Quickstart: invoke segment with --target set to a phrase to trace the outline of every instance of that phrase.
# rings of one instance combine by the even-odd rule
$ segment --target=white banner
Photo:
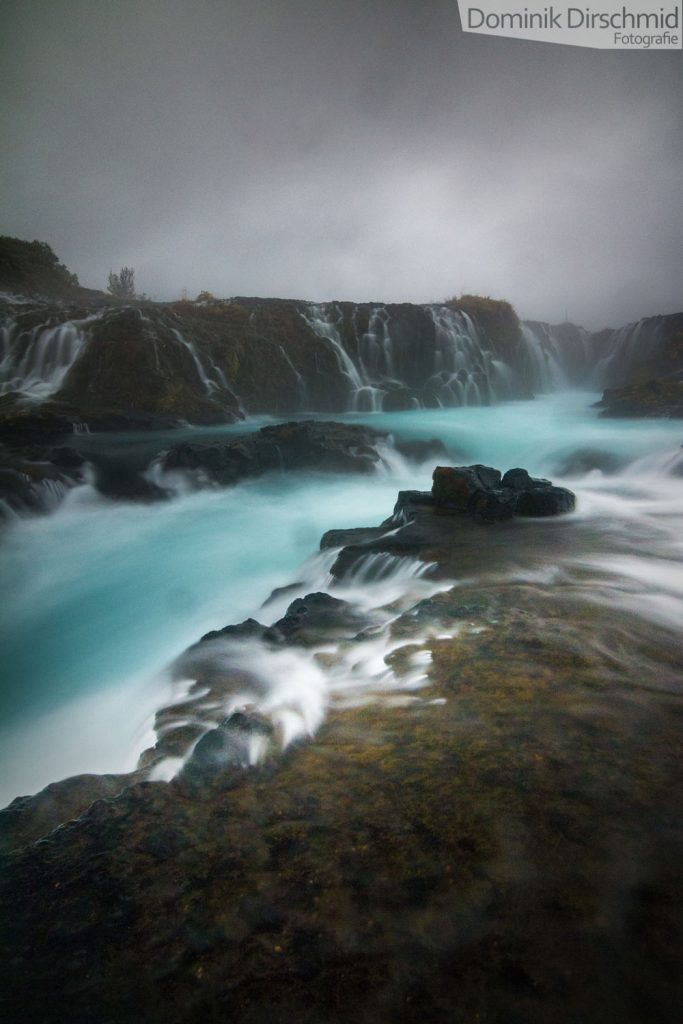
[[[527,0],[457,0],[463,32],[532,40],[602,49],[635,49],[670,50],[683,48],[683,20],[680,0],[659,2],[650,0],[595,0],[594,4],[576,3],[542,3]]]

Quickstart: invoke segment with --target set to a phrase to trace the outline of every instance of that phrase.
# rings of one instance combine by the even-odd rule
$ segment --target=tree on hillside
[[[0,287],[26,294],[65,295],[79,286],[78,278],[65,267],[48,244],[37,240],[31,242],[8,236],[0,236]]]
[[[134,268],[124,266],[118,274],[113,272],[109,272],[107,289],[113,296],[121,298],[135,298]]]

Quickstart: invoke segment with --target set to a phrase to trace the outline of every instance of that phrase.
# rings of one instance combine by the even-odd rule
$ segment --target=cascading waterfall
[[[41,324],[23,331],[15,320],[9,320],[0,327],[0,394],[18,392],[34,400],[43,400],[58,391],[67,374],[87,344],[87,326],[94,318],[90,317],[79,320],[71,320],[58,324]]]
[[[562,344],[556,335],[552,326],[544,323],[525,324],[521,323],[521,335],[529,367],[529,383],[532,390],[545,392],[558,390],[568,386],[567,374],[562,364]]]
[[[502,376],[497,369],[491,353],[485,346],[472,320],[466,313],[452,310],[445,306],[431,306],[429,312],[434,325],[435,343],[433,362],[434,374],[426,381],[426,388],[432,391],[441,406],[461,406],[489,404],[492,398],[507,397],[506,393],[499,394],[497,384],[503,383]]]
[[[328,340],[337,358],[339,369],[348,379],[351,391],[356,393],[370,382],[362,377],[361,372],[345,349],[338,328],[343,316],[337,305],[329,307],[311,304],[303,317],[318,335]]]
[[[193,342],[187,339],[178,328],[171,328],[174,336],[190,354],[193,360],[199,380],[207,396],[213,396],[218,390],[230,390],[225,374],[222,369],[212,362],[206,354],[199,351]]]
[[[296,306],[304,321],[334,354],[339,377],[347,389],[346,410],[359,413],[425,408],[479,406],[572,387],[605,388],[625,383],[637,368],[657,361],[675,326],[662,317],[651,317],[617,330],[591,334],[569,323],[554,326],[539,322],[522,322],[519,337],[508,343],[488,336],[484,328],[463,311],[441,304],[399,306],[376,304],[325,303]],[[219,338],[208,334],[198,341],[174,312],[170,319],[163,308],[149,315],[134,307],[100,309],[89,317],[54,323],[55,317],[25,329],[18,314],[0,326],[0,395],[15,391],[34,402],[46,400],[64,386],[67,374],[89,347],[90,326],[98,322],[107,330],[111,316],[115,333],[119,330],[117,317],[131,317],[131,309],[143,324],[142,337],[151,348],[158,375],[165,377],[178,372],[189,352],[196,374],[194,391],[220,405],[228,394],[239,400],[236,387],[215,355],[212,346]],[[289,347],[276,330],[271,339],[278,347],[286,366],[283,382],[291,408],[318,410],[307,372],[293,362]],[[174,361],[168,342],[184,351],[181,363]],[[140,325],[131,323],[132,337],[140,337]]]
[[[491,343],[467,314],[444,305],[430,305],[416,308],[424,319],[425,337],[406,345],[405,331],[401,332],[386,306],[373,306],[368,309],[366,330],[359,328],[359,307],[355,309],[351,320],[344,323],[344,314],[338,303],[308,305],[301,315],[318,336],[328,341],[337,359],[339,369],[349,381],[349,411],[376,412],[384,409],[386,394],[409,387],[413,392],[404,405],[452,407],[487,404],[521,395],[530,390],[554,390],[568,384],[561,365],[562,346],[548,325],[524,326],[522,334],[522,367],[518,353],[509,361],[494,353]],[[414,380],[406,380],[406,371],[400,367],[407,362],[415,365]],[[351,351],[343,339],[353,335]],[[415,349],[406,359],[406,349]]]
[[[603,351],[595,363],[592,372],[592,382],[597,386],[614,386],[625,382],[634,370],[640,365],[646,364],[658,356],[665,341],[665,333],[662,328],[662,322],[656,318],[644,318],[637,322],[629,324],[609,334]]]

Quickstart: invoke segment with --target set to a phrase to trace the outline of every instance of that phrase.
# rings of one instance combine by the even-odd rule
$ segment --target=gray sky
[[[433,302],[466,290],[510,299],[524,317],[555,320],[569,318],[593,328],[683,308],[683,129],[683,55],[679,52],[604,52],[461,34],[454,0],[0,0],[1,82],[0,233],[47,240],[86,286],[105,287],[108,270],[134,265],[137,286],[160,300],[207,289],[218,295],[247,294],[323,299]]]

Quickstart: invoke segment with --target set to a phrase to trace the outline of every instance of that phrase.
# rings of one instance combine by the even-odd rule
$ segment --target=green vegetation
[[[509,302],[476,295],[466,294],[457,298],[453,297],[444,303],[451,309],[466,313],[483,329],[490,339],[494,343],[503,350],[508,350],[518,344],[520,336],[520,328],[519,319],[513,307]]]
[[[22,294],[35,294],[61,297],[69,294],[79,287],[78,278],[61,263],[52,249],[47,243],[35,240],[31,242],[8,236],[0,236],[0,287]]]
[[[110,271],[108,278],[107,290],[114,296],[120,298],[135,298],[136,294],[135,291],[134,268],[130,267],[124,266],[118,274]]]

